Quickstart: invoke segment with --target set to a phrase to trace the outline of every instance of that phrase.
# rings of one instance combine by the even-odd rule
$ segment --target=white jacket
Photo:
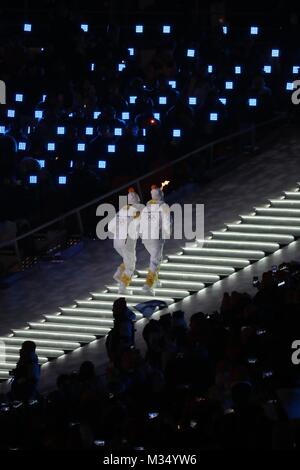
[[[134,205],[125,205],[108,224],[108,230],[113,234],[115,239],[123,239],[125,240],[129,237],[133,239],[137,239],[139,235],[140,209]]]
[[[140,221],[140,232],[142,240],[164,240],[170,238],[171,228],[170,209],[168,205],[164,201],[160,200],[150,200],[142,211]]]

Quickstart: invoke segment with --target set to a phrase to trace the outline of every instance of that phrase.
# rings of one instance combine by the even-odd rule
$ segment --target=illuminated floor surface
[[[194,246],[182,247],[181,251],[166,257],[161,267],[161,287],[155,291],[155,297],[166,301],[173,311],[175,303],[187,299],[192,295],[242,270],[295,241],[300,235],[300,189],[298,183],[293,190],[284,192],[279,197],[267,200],[265,205],[258,206],[249,214],[242,214],[236,222],[227,224],[222,229],[213,231],[204,241],[196,241]],[[21,343],[28,339],[35,341],[40,362],[44,364],[51,360],[62,356],[68,352],[76,350],[82,346],[91,343],[108,332],[112,325],[112,303],[118,297],[117,286],[112,284],[99,292],[92,292],[88,300],[76,300],[73,307],[61,308],[54,314],[46,314],[41,320],[29,322],[26,327],[13,329],[11,335],[0,337],[5,346],[5,359],[0,364],[0,376],[2,380],[8,378],[10,370],[14,368],[18,357],[18,353]],[[144,295],[141,290],[145,277],[146,271],[140,270],[132,283],[133,295],[128,297],[128,305],[133,308],[137,303],[152,298]]]

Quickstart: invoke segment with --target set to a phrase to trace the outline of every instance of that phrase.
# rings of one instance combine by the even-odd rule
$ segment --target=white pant
[[[126,239],[114,239],[114,248],[119,254],[122,257],[125,268],[125,272],[130,278],[133,274],[135,269],[136,263],[136,240],[129,237]]]
[[[147,251],[149,252],[150,256],[149,270],[154,273],[157,273],[159,269],[160,265],[162,261],[163,255],[164,240],[157,240],[145,239],[144,238],[143,243]]]

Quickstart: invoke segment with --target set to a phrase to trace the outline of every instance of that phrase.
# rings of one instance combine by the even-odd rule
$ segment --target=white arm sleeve
[[[162,238],[165,239],[169,239],[171,234],[171,218],[170,209],[168,205],[164,203],[161,207],[162,223]]]

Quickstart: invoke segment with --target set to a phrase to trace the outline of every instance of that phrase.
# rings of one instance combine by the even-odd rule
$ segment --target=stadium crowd
[[[21,233],[90,200],[123,183],[212,140],[271,118],[277,113],[289,107],[291,82],[300,71],[297,52],[293,46],[294,30],[287,28],[276,31],[249,25],[239,34],[238,29],[223,22],[213,31],[202,31],[195,27],[189,29],[186,23],[130,24],[126,26],[115,23],[86,24],[63,4],[53,2],[54,8],[49,8],[48,23],[35,17],[34,22],[2,17],[2,43],[0,49],[0,77],[6,83],[7,101],[0,109],[0,200],[5,202],[0,209],[0,223],[7,233],[6,238],[10,238],[10,227],[16,233]]]
[[[6,430],[0,445],[2,449],[38,449],[49,450],[96,449],[132,451],[145,450],[195,449],[202,450],[235,449],[253,450],[262,449],[298,449],[300,444],[298,428],[278,391],[283,388],[296,390],[299,385],[299,370],[291,361],[291,346],[299,327],[300,266],[298,262],[290,262],[263,274],[256,295],[236,292],[224,294],[219,311],[211,313],[198,312],[192,315],[187,325],[183,311],[163,314],[159,319],[150,319],[142,331],[146,346],[145,353],[135,347],[133,318],[123,297],[116,301],[113,308],[114,326],[106,341],[109,363],[104,376],[98,376],[91,361],[83,363],[78,372],[61,375],[57,378],[56,390],[43,397],[38,392],[39,373],[34,342],[23,343],[9,395],[1,398],[0,427]],[[299,405],[296,399],[291,408],[297,411]]]

